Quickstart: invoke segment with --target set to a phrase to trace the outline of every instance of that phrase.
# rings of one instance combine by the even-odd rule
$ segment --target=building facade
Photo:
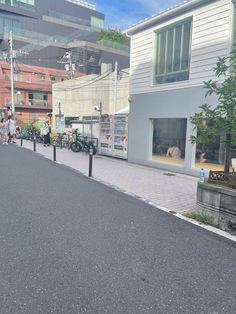
[[[52,113],[52,84],[58,82],[63,81],[67,79],[67,72],[63,70],[34,66],[19,64],[21,65],[15,65],[14,70],[14,92],[15,114],[17,121],[19,125],[28,124],[37,120],[48,118],[48,114]],[[9,62],[0,61],[0,108],[4,108],[11,107],[11,91],[10,68]],[[83,74],[76,73],[77,77]]]
[[[101,45],[99,41],[100,32],[104,27],[104,15],[97,11],[95,4],[90,1],[78,0],[0,0],[0,60],[9,61],[10,51],[9,44],[11,31],[13,35],[13,57],[17,66],[25,69],[24,64],[31,68],[31,73],[34,71],[32,67],[37,66],[46,78],[43,84],[49,83],[42,88],[51,89],[50,70],[54,68],[56,73],[56,69],[62,71],[66,70],[68,74],[68,78],[76,77],[75,73],[96,74],[100,74],[102,62],[112,63],[114,65],[117,60],[121,67],[128,66],[129,62],[129,52],[116,46]],[[21,85],[25,83],[29,88],[27,93],[32,94],[31,91],[36,87],[27,83],[27,75],[23,74],[15,73],[16,81],[16,86],[15,97],[18,97],[20,91],[16,89],[19,84],[17,77],[23,77]],[[11,106],[9,99],[4,92],[0,96],[2,100],[0,105],[3,107],[7,105]],[[36,110],[36,106],[24,106],[25,116],[28,107],[29,122],[33,116],[31,113]],[[47,90],[50,99],[51,91]],[[45,111],[47,106],[40,109]],[[15,110],[18,111],[18,102]],[[4,84],[9,84],[5,79]],[[25,103],[28,103],[27,98]]]
[[[102,64],[103,72],[101,75],[97,75],[93,74],[77,78],[73,80],[68,80],[63,82],[59,82],[53,85],[53,116],[57,116],[61,113],[65,117],[66,123],[76,119],[83,121],[89,121],[93,120],[98,122],[101,114],[113,115],[117,113],[123,112],[123,110],[128,110],[129,104],[128,98],[129,92],[129,69],[118,70],[112,72],[111,65]]]
[[[113,63],[117,60],[122,67],[128,66],[129,60],[129,55],[127,51],[111,47],[106,47],[97,43],[101,31],[104,27],[104,15],[96,10],[96,5],[89,1],[77,0],[0,0],[0,51],[2,51],[2,59],[6,54],[10,29],[13,33],[14,45],[14,49],[19,51],[18,57],[19,61],[23,63],[56,68],[63,69],[66,63],[60,61],[68,50],[72,53],[72,58],[71,62],[78,71],[88,74],[93,73],[100,74],[100,66],[102,62]]]
[[[235,1],[229,0],[190,0],[151,17],[130,28],[127,33],[131,38],[130,90],[132,97],[129,120],[129,134],[128,157],[129,161],[147,165],[171,171],[196,175],[201,167],[208,169],[222,169],[224,146],[220,138],[216,138],[206,148],[209,155],[207,163],[202,164],[199,157],[203,148],[192,144],[190,138],[194,133],[190,118],[193,114],[199,110],[199,106],[207,102],[213,106],[217,104],[217,99],[213,97],[204,98],[206,91],[203,87],[203,81],[215,80],[213,68],[218,58],[228,56],[231,51],[235,36]],[[232,157],[236,154],[235,150]]]

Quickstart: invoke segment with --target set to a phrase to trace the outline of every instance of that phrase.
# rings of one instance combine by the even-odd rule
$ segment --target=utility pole
[[[9,41],[10,49],[10,63],[11,81],[11,110],[13,115],[15,114],[15,110],[14,93],[14,67],[15,51],[13,49],[13,35],[11,30],[10,32],[10,37]]]
[[[22,55],[27,54],[29,53],[19,50],[15,51],[13,48],[13,33],[14,32],[10,31],[9,38],[9,45],[10,51],[9,55],[10,59],[10,71],[11,89],[11,112],[13,116],[15,113],[15,106],[14,89],[14,67],[15,61],[17,54]]]
[[[114,91],[113,106],[113,113],[114,115],[116,111],[117,95],[117,90],[118,74],[118,64],[116,60],[115,63],[115,69],[114,76],[115,74],[114,83]]]
[[[61,61],[58,61],[58,63],[65,64],[65,68],[68,74],[68,78],[71,79],[75,78],[74,77],[75,68],[75,64],[73,63],[72,62],[72,53],[71,51],[67,51],[64,56],[63,56]]]
[[[61,103],[60,102],[58,103],[59,109],[59,118],[61,118],[61,112],[62,114],[61,109]]]

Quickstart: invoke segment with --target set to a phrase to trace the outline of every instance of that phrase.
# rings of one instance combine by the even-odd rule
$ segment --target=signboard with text
[[[56,132],[59,133],[63,133],[65,130],[65,119],[64,115],[60,115],[62,116],[57,116],[55,117],[56,127]]]

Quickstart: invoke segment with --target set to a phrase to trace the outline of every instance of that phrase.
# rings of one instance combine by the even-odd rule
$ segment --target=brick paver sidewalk
[[[100,155],[96,155],[93,159],[93,178],[113,186],[137,197],[144,199],[153,203],[157,206],[181,213],[195,208],[196,200],[197,178],[180,174],[175,174],[172,176],[165,175],[166,171],[133,164],[126,161]],[[71,167],[88,176],[89,156],[84,153],[74,153],[66,149],[57,148],[57,161],[63,164]],[[53,159],[53,147],[44,147],[40,144],[37,144],[37,152],[50,159]],[[28,149],[33,150],[33,142],[23,141],[23,147]]]

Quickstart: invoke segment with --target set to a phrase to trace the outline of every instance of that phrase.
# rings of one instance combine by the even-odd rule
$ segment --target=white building
[[[182,173],[197,174],[201,165],[199,161],[200,148],[191,144],[190,137],[193,133],[193,129],[189,119],[202,103],[216,104],[217,100],[212,97],[205,99],[205,91],[203,87],[203,82],[215,78],[213,69],[218,57],[224,57],[229,55],[236,32],[235,23],[235,10],[236,4],[234,0],[190,0],[150,17],[128,29],[127,33],[131,38],[130,89],[130,94],[133,100],[130,107],[128,157],[129,161]],[[217,139],[208,147],[209,153],[209,163],[204,164],[204,169],[221,169],[223,144]],[[172,157],[168,148],[178,145],[178,149]]]

